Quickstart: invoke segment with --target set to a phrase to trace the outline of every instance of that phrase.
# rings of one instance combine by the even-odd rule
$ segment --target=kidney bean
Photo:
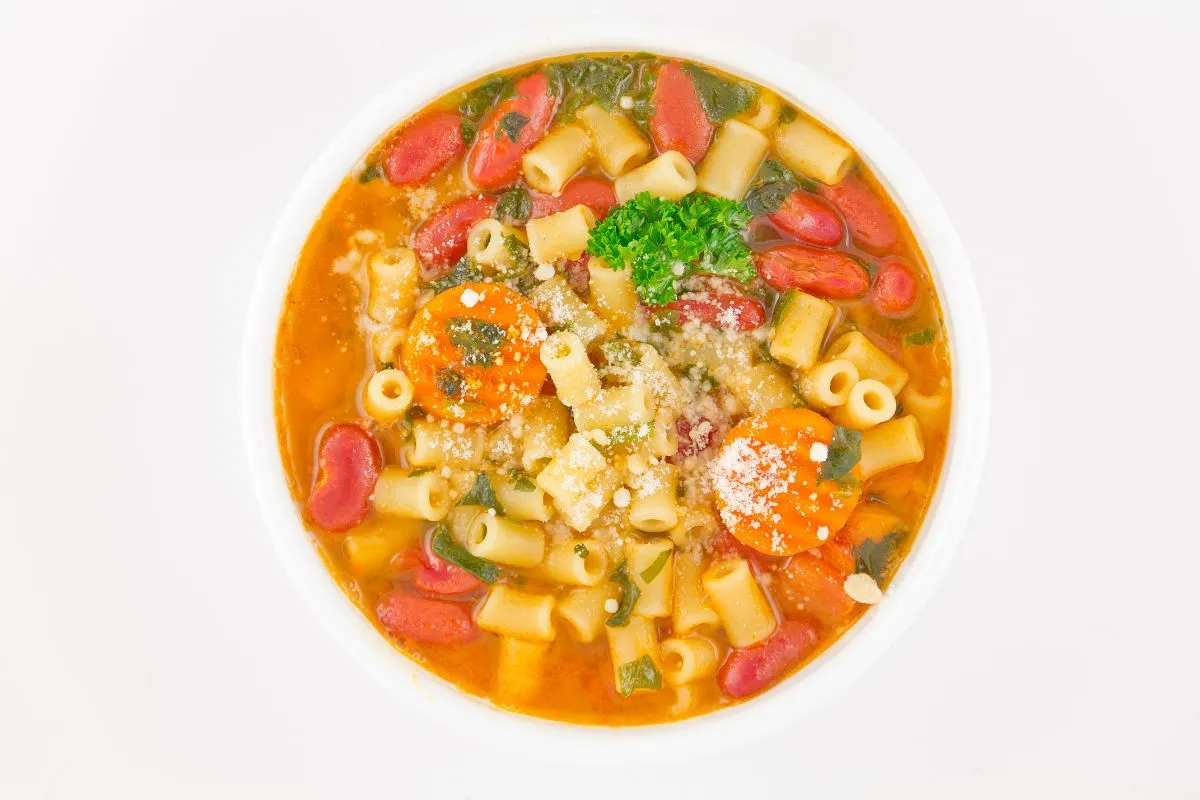
[[[683,70],[679,62],[672,61],[663,65],[658,74],[653,96],[654,112],[650,119],[651,136],[659,153],[674,150],[680,152],[693,164],[698,164],[703,158],[713,137],[714,127],[705,114],[691,79]]]
[[[416,571],[415,584],[417,588],[436,594],[458,594],[474,591],[482,585],[481,581],[463,568],[442,559],[432,552],[421,551],[421,564]]]
[[[684,459],[698,454],[707,450],[714,443],[717,433],[715,425],[708,418],[700,417],[693,420],[681,415],[676,421],[676,427],[678,435],[678,449],[673,459]]]
[[[389,632],[418,642],[434,644],[455,644],[468,641],[476,635],[477,629],[469,613],[461,606],[448,602],[426,598],[400,590],[395,590],[382,595],[379,599],[376,610],[377,619]]]
[[[547,133],[556,109],[558,96],[550,91],[549,80],[544,72],[538,71],[516,82],[511,96],[501,101],[481,125],[477,141],[468,159],[468,173],[472,181],[481,188],[488,190],[504,187],[516,181],[520,173],[522,156]],[[506,117],[521,124],[514,140],[511,136],[512,127],[507,127]]]
[[[841,213],[854,241],[867,250],[876,253],[881,253],[895,245],[899,238],[899,232],[896,224],[884,203],[858,175],[850,174],[838,184],[831,186],[822,186],[821,192]]]
[[[401,130],[387,146],[382,159],[383,170],[389,182],[396,186],[414,185],[424,182],[466,151],[461,130],[462,115],[451,111],[434,111],[420,117]]]
[[[827,202],[816,196],[797,189],[787,197],[776,212],[768,215],[768,219],[782,232],[805,243],[826,247],[831,247],[841,243],[844,235],[844,226],[836,212]]]
[[[474,224],[490,215],[497,200],[489,196],[471,196],[454,201],[438,210],[413,236],[413,247],[426,265],[435,268],[451,266],[466,254],[468,232]]]
[[[744,294],[738,293],[724,293],[703,292],[669,303],[664,307],[678,311],[681,322],[696,321],[719,328],[746,331],[760,327],[766,320],[766,312],[761,302]]]
[[[580,176],[569,181],[558,196],[531,191],[532,211],[531,218],[537,218],[560,212],[580,204],[587,206],[592,212],[598,221],[603,220],[611,209],[617,205],[615,190],[610,182],[601,178],[589,176]]]
[[[912,310],[918,297],[919,284],[915,274],[903,261],[897,258],[889,258],[882,261],[868,298],[871,305],[881,315],[892,318],[903,317]]]
[[[734,650],[727,658],[718,671],[717,680],[722,692],[729,697],[740,698],[755,694],[780,679],[803,659],[816,645],[818,637],[815,627],[807,622],[788,620],[782,623],[770,637],[760,644],[744,649]]]
[[[381,469],[381,455],[375,439],[356,423],[341,423],[331,427],[323,434],[318,453],[318,473],[305,507],[307,517],[316,525],[328,531],[337,532],[348,530],[361,523],[369,512],[369,499]]]
[[[845,252],[813,248],[803,245],[777,245],[753,255],[758,274],[776,290],[797,289],[819,297],[841,299],[856,298],[866,293],[870,285],[870,275],[860,262]]]
[[[568,261],[564,265],[564,273],[569,284],[575,293],[580,297],[586,300],[590,292],[590,273],[588,267],[589,255],[582,258]]]

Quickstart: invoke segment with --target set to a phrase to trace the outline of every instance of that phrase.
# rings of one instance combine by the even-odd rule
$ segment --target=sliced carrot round
[[[822,480],[819,476],[823,462],[814,460],[814,456],[822,456],[832,441],[835,425],[810,409],[780,409],[749,417],[731,429],[713,467],[712,475],[721,522],[736,539],[760,552],[778,556],[789,555],[818,546],[844,525],[862,493],[856,466],[845,480]],[[816,442],[826,447],[814,450]]]
[[[547,375],[537,353],[547,334],[532,304],[517,292],[497,283],[468,283],[439,293],[418,312],[405,339],[402,354],[403,367],[413,383],[415,402],[432,414],[448,420],[474,424],[490,424],[520,413],[539,393]]]

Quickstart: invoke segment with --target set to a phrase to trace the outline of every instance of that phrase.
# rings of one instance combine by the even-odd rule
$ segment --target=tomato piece
[[[665,308],[677,311],[681,322],[694,321],[720,328],[744,331],[752,330],[764,324],[766,320],[766,313],[761,301],[741,293],[724,293],[700,292],[667,304]]]
[[[915,273],[899,258],[889,258],[882,261],[868,299],[873,308],[881,315],[891,318],[903,317],[909,313],[915,305],[918,297],[919,284]]]
[[[426,265],[437,268],[453,265],[466,254],[468,232],[474,224],[490,215],[496,204],[496,199],[488,196],[472,196],[456,200],[441,208],[417,230],[413,237],[413,247]]]
[[[674,150],[680,152],[694,165],[702,160],[712,140],[714,127],[705,114],[692,80],[683,70],[679,62],[672,61],[663,65],[658,74],[653,96],[654,112],[650,119],[650,126],[652,138],[659,153]]]
[[[481,581],[463,568],[445,561],[433,553],[422,553],[423,562],[417,571],[415,582],[417,588],[436,594],[459,594],[474,591],[482,585]]]
[[[789,195],[775,212],[767,216],[770,222],[782,232],[805,243],[826,247],[836,246],[842,242],[844,234],[844,226],[836,211],[826,202],[819,197],[797,189]]]
[[[359,425],[352,423],[339,423],[326,430],[321,440],[318,456],[318,474],[305,506],[307,517],[316,525],[327,531],[340,532],[355,527],[365,519],[370,509],[369,500],[382,466],[380,450],[374,438]]]
[[[843,539],[843,535],[840,532],[838,536],[827,541],[819,548],[821,557],[845,576],[854,572],[856,567],[856,559],[851,545]]]
[[[851,174],[835,185],[821,187],[821,194],[840,211],[855,242],[871,252],[880,253],[894,246],[899,239],[899,230],[886,205],[858,175]]]
[[[809,294],[824,298],[845,299],[861,297],[870,288],[870,275],[860,262],[845,252],[813,248],[803,245],[777,245],[752,255],[759,275],[776,290],[800,289]]]
[[[547,75],[540,70],[514,83],[512,96],[502,100],[481,125],[477,141],[468,158],[468,174],[475,185],[488,190],[504,187],[514,182],[520,174],[522,156],[538,141],[545,136],[553,118],[559,97],[551,91]],[[516,130],[515,140],[511,135]]]
[[[904,523],[898,516],[879,503],[870,502],[859,505],[849,517],[839,536],[854,546],[860,545],[869,539],[881,540],[888,535],[903,529]]]
[[[676,421],[676,426],[678,437],[678,449],[672,459],[677,460],[694,456],[707,450],[715,441],[717,434],[716,426],[707,418],[699,417],[693,420],[681,415]]]
[[[424,182],[461,155],[466,150],[461,130],[462,116],[454,111],[434,111],[418,118],[397,133],[385,150],[382,159],[383,170],[388,181],[395,186],[415,185]]]
[[[560,212],[581,204],[587,206],[592,212],[598,221],[603,220],[612,208],[618,204],[613,185],[608,181],[594,176],[580,176],[569,181],[558,196],[531,191],[532,211],[531,218],[537,218]]]
[[[748,648],[732,651],[717,673],[718,686],[727,697],[740,698],[755,694],[783,677],[812,651],[818,640],[818,633],[814,626],[804,621],[788,620],[783,622],[771,636],[763,642]]]
[[[421,597],[404,591],[396,590],[383,594],[379,599],[376,610],[378,620],[390,633],[423,643],[436,644],[456,644],[468,641],[476,635],[477,629],[468,612],[460,606],[449,602]]]
[[[787,565],[776,573],[777,581],[773,584],[777,601],[786,613],[811,615],[826,625],[835,626],[844,621],[857,607],[857,603],[846,594],[843,587],[847,574],[831,561],[805,552],[793,556]]]

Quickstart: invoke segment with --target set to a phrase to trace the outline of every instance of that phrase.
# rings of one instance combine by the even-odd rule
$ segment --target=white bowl
[[[842,691],[900,635],[932,592],[951,557],[966,523],[982,470],[990,410],[989,365],[982,314],[968,262],[950,220],[917,167],[893,139],[849,98],[798,63],[776,56],[762,45],[631,20],[588,21],[585,26],[526,29],[477,39],[404,76],[352,120],[313,164],[287,203],[262,259],[246,324],[243,355],[243,420],[247,454],[259,501],[280,556],[304,598],[339,644],[403,701],[454,728],[499,743],[568,759],[603,752],[614,764],[684,758],[732,744],[742,744],[798,721],[804,714]],[[319,556],[289,492],[277,442],[274,414],[273,360],[276,334],[285,292],[309,230],[342,180],[384,132],[434,99],[464,83],[505,68],[564,53],[643,51],[698,60],[768,87],[844,136],[878,175],[907,218],[930,265],[943,308],[952,355],[953,410],[943,475],[914,546],[892,581],[885,598],[824,653],[792,677],[751,700],[692,720],[629,728],[582,726],[537,719],[501,710],[426,671],[393,648],[336,585]]]

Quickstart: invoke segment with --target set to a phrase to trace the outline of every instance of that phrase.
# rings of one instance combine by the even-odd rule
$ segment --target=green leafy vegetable
[[[910,346],[926,346],[930,345],[935,341],[936,335],[935,329],[931,327],[927,327],[919,331],[909,334],[904,337],[904,344]]]
[[[652,563],[639,573],[643,583],[650,584],[661,572],[670,558],[673,551],[669,548],[662,550]]]
[[[361,184],[366,184],[383,176],[383,171],[379,164],[370,162],[358,176],[358,182]]]
[[[507,338],[505,329],[488,321],[472,318],[452,317],[446,323],[450,342],[463,350],[463,363],[468,366],[491,366],[494,362],[496,353]]]
[[[677,202],[653,197],[643,191],[612,211],[605,220],[592,229],[587,252],[602,259],[614,270],[629,267],[641,299],[648,305],[662,305],[677,299],[679,280],[697,271],[732,277],[745,282],[755,277],[750,251],[743,238],[743,232],[752,215],[741,203],[695,192]]]
[[[787,105],[789,106],[784,106],[779,115],[779,122],[785,124],[792,122],[797,118],[798,113],[794,107]]]
[[[547,67],[547,72],[553,84],[557,87],[563,98],[558,114],[560,118],[569,119],[580,108],[595,103],[610,111],[616,107],[621,96],[634,80],[637,66],[634,60],[628,57],[595,58],[591,57],[579,57],[570,61],[553,63]]]
[[[507,137],[511,142],[515,143],[521,132],[529,122],[530,118],[524,114],[516,111],[512,111],[507,113],[500,119],[499,123],[497,136],[503,135]]]
[[[789,290],[782,295],[777,300],[772,313],[772,319],[773,325],[778,326],[789,305],[794,301],[796,294],[796,290]]]
[[[519,491],[526,492],[536,491],[536,484],[532,476],[520,469],[515,469],[510,472],[510,477],[513,483],[513,488]]]
[[[614,450],[649,439],[652,429],[651,423],[646,422],[618,426],[608,431],[606,444],[597,448],[606,455],[610,455]]]
[[[527,244],[512,234],[507,234],[504,238],[504,244],[508,259],[498,265],[500,276],[511,287],[523,294],[530,292],[539,282],[534,276],[537,265],[531,255]]]
[[[750,190],[743,201],[747,209],[755,216],[767,215],[778,211],[786,199],[795,189],[794,184],[788,181],[775,181],[762,184]]]
[[[480,120],[491,108],[500,96],[512,86],[510,78],[497,75],[464,94],[458,110],[464,115],[460,126],[465,143],[469,144],[474,141],[477,134]]]
[[[681,328],[679,312],[673,309],[660,308],[649,311],[649,326],[652,332],[663,333],[678,332]]]
[[[416,468],[409,471],[408,477],[418,477],[422,475],[430,473],[432,469],[428,467],[419,467],[421,468]]]
[[[460,131],[465,144],[470,145],[475,139],[478,133],[478,122],[467,117],[463,117],[460,122]]]
[[[503,514],[503,509],[494,491],[487,473],[479,472],[472,487],[456,504],[460,506],[465,505],[481,506],[493,509],[499,514]]]
[[[634,349],[630,342],[622,336],[603,343],[600,348],[606,362],[609,366],[620,369],[636,366],[640,364],[641,357],[638,351]]]
[[[379,366],[379,371],[394,369],[394,362],[390,361],[384,362]]]
[[[902,532],[895,531],[878,540],[867,539],[853,549],[856,562],[856,572],[869,574],[879,586],[883,586],[882,580],[897,547],[902,537]]]
[[[448,273],[426,284],[423,288],[430,289],[436,294],[464,283],[481,281],[485,276],[473,258],[467,256],[458,261]]]
[[[833,435],[826,461],[822,464],[819,475],[819,480],[838,480],[847,475],[860,459],[862,436],[861,432],[839,426],[835,426]]]
[[[489,584],[495,583],[501,576],[501,568],[493,562],[473,555],[461,544],[451,536],[445,524],[440,524],[435,527],[431,540],[430,549],[438,557],[463,569],[482,581]]]
[[[703,368],[697,365],[693,364],[682,369],[681,374],[688,379],[697,385],[698,390],[703,393],[709,392],[719,384],[716,378]]]
[[[628,696],[638,689],[660,689],[662,685],[662,675],[650,655],[646,654],[637,660],[621,665],[618,671],[618,690],[622,696]]]
[[[445,397],[453,399],[461,399],[465,397],[468,388],[466,379],[459,373],[449,368],[443,367],[435,374],[435,384]]]
[[[622,627],[627,626],[634,606],[640,596],[640,590],[627,572],[627,562],[622,562],[610,576],[610,581],[617,584],[621,590],[621,594],[617,611],[606,620],[606,625],[610,627]]]
[[[785,165],[778,161],[771,159],[766,159],[751,183],[751,190],[768,183],[781,182],[789,183],[811,192],[817,192],[821,186],[818,182],[805,176],[796,174]]]
[[[721,122],[748,110],[754,102],[758,91],[748,83],[730,81],[693,64],[686,63],[681,67],[691,79],[704,112],[710,121],[716,123]]]
[[[528,192],[524,187],[514,186],[502,194],[497,201],[494,211],[494,218],[508,225],[523,225],[528,219],[532,212],[532,201]]]
[[[585,544],[580,543],[573,546],[573,552],[579,557],[585,559],[591,554]]]

